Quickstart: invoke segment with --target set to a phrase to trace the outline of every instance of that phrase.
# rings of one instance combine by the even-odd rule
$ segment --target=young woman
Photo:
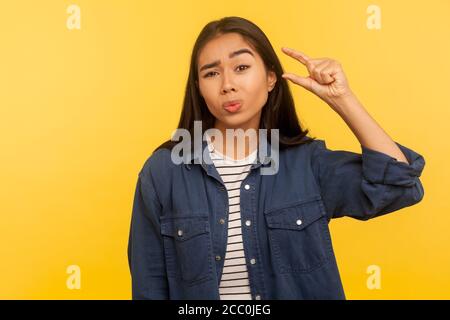
[[[193,49],[183,108],[178,128],[195,136],[194,122],[201,121],[203,159],[199,159],[193,151],[183,151],[184,162],[175,164],[173,156],[175,141],[168,141],[155,150],[145,163],[138,177],[133,208],[128,251],[129,262],[132,278],[132,299],[345,299],[328,227],[330,219],[346,216],[365,221],[417,203],[424,197],[424,190],[419,178],[425,164],[424,158],[412,150],[392,140],[370,116],[350,89],[341,66],[337,61],[328,58],[314,59],[296,50],[283,48],[283,52],[306,66],[310,76],[304,77],[284,72],[274,49],[264,34],[253,22],[237,17],[227,17],[207,24],[201,32]],[[347,124],[361,144],[362,153],[327,149],[325,141],[309,137],[299,122],[291,93],[286,79],[314,93],[329,105]],[[258,137],[256,146],[266,145],[266,157],[260,157],[261,149],[252,144],[230,148],[226,137],[226,129],[267,130],[267,139]],[[261,174],[261,169],[272,166],[275,160],[277,170],[272,174]],[[223,133],[224,140],[218,139],[207,133],[210,128]],[[276,130],[276,142],[271,133]]]

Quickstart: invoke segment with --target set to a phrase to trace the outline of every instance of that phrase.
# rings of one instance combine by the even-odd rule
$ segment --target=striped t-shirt
[[[220,300],[227,300],[231,299],[242,300],[252,300],[248,273],[243,245],[242,232],[241,227],[245,227],[241,221],[240,208],[240,190],[241,184],[248,174],[250,170],[251,164],[255,162],[257,155],[257,149],[244,159],[235,160],[224,155],[216,150],[208,136],[207,139],[210,156],[227,189],[229,206],[228,229],[228,234],[226,252],[224,259],[224,266],[219,288]]]

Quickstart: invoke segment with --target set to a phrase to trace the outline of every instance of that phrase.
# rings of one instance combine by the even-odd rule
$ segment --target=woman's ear
[[[271,92],[275,86],[277,79],[275,72],[271,71],[269,71],[268,74],[268,91]]]

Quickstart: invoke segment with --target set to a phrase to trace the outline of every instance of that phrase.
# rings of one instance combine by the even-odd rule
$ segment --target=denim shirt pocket
[[[276,208],[267,210],[264,215],[266,221],[270,247],[275,270],[281,273],[303,273],[310,272],[320,267],[325,263],[333,256],[331,239],[328,227],[328,221],[322,200],[319,195],[312,198],[295,202]]]
[[[161,233],[163,237],[164,249],[164,253],[166,261],[167,273],[169,277],[180,277],[189,285],[193,285],[204,280],[212,279],[212,247],[208,217],[169,217],[161,221]]]

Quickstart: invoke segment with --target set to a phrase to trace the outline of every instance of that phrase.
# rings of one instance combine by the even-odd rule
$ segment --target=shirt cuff
[[[411,186],[415,185],[417,179],[421,174],[425,164],[423,156],[397,142],[394,141],[408,160],[409,164],[398,160],[384,153],[370,149],[360,144],[362,151],[362,162],[364,179],[372,183],[385,184],[401,186]]]

